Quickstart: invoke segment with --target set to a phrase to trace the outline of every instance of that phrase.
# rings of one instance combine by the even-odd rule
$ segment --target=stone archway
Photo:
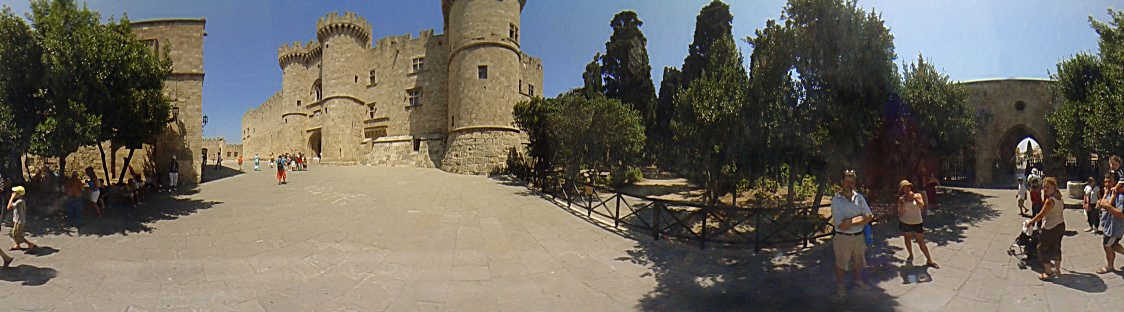
[[[973,137],[974,169],[974,180],[970,184],[986,186],[1013,186],[1017,182],[1014,178],[1015,169],[1014,154],[1016,144],[1023,139],[1029,137],[1038,143],[1043,152],[1043,169],[1048,176],[1064,175],[1064,157],[1059,158],[1053,153],[1056,145],[1055,133],[1046,120],[1046,116],[1061,105],[1061,99],[1049,88],[1052,81],[1043,79],[1012,78],[1014,79],[992,79],[969,81],[960,83],[967,92],[967,103],[975,109],[976,133]]]
[[[1025,125],[1019,124],[1006,131],[999,141],[999,146],[996,147],[998,165],[996,167],[997,172],[993,174],[1001,184],[1005,179],[1013,181],[1016,175],[1017,162],[1016,163],[1017,156],[1015,151],[1019,143],[1026,138],[1030,138],[1041,147],[1040,137],[1031,129]],[[1049,157],[1050,151],[1042,149],[1043,158]]]
[[[315,129],[313,130],[309,130],[309,137],[307,145],[310,151],[312,151],[312,157],[321,157],[322,145],[322,137],[320,129]]]

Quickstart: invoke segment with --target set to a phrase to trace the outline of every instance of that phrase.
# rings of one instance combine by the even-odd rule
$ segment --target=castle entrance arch
[[[308,139],[307,144],[308,148],[312,151],[312,156],[317,158],[321,158],[322,144],[322,136],[320,127],[315,129],[308,130]]]
[[[1025,175],[1032,168],[1045,169],[1043,161],[1048,151],[1042,150],[1036,133],[1024,125],[1019,125],[1010,129],[1003,135],[998,147],[997,163],[995,176],[999,178],[1001,183],[1004,177],[1013,182],[1018,175]],[[1017,150],[1031,146],[1031,147],[1021,154]]]
[[[1016,161],[1025,160],[1026,155],[1016,155],[1016,147],[1027,138],[1040,146],[1040,152],[1035,158],[1035,167],[1044,171],[1046,175],[1059,177],[1060,182],[1068,179],[1065,168],[1066,155],[1055,155],[1056,134],[1045,118],[1063,103],[1058,95],[1050,89],[1052,80],[1025,78],[1003,79],[990,79],[961,82],[966,92],[966,102],[975,112],[976,133],[972,138],[972,148],[965,151],[965,158],[974,157],[974,180],[970,184],[985,186],[1000,186],[1013,187],[1016,183],[1016,174],[1026,173]]]

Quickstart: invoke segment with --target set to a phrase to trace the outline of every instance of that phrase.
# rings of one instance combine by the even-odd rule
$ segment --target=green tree
[[[530,168],[534,178],[539,180],[540,186],[548,174],[552,173],[555,167],[557,155],[556,140],[556,135],[551,132],[555,129],[550,124],[550,116],[557,114],[558,106],[554,100],[540,97],[535,97],[530,100],[517,103],[514,108],[513,113],[516,125],[528,136],[528,155],[530,159]]]
[[[582,93],[588,97],[603,94],[604,90],[604,82],[602,76],[602,72],[600,63],[602,58],[601,54],[597,53],[591,62],[587,64],[583,73],[583,80],[584,86],[582,89]]]
[[[939,157],[946,157],[959,154],[969,143],[975,129],[974,112],[966,100],[966,92],[962,86],[950,80],[948,76],[937,71],[934,65],[926,60],[919,53],[917,62],[904,66],[901,98],[909,106],[923,136],[928,139],[927,146],[930,152]]]
[[[100,15],[83,7],[79,9],[73,1],[31,1],[31,22],[37,38],[45,50],[43,59],[47,69],[43,85],[45,110],[43,121],[36,125],[31,142],[31,151],[36,155],[60,158],[60,171],[65,173],[66,157],[80,147],[95,144],[101,116],[95,114],[90,100],[105,74],[93,69],[97,54],[96,46],[101,32]]]
[[[613,29],[613,33],[606,45],[606,54],[601,57],[602,65],[601,69],[604,80],[604,95],[613,99],[617,99],[638,111],[645,125],[650,127],[654,119],[655,90],[651,78],[651,69],[646,48],[646,39],[640,28],[643,24],[634,11],[622,11],[614,16],[610,24]]]
[[[665,67],[655,108],[654,116],[655,120],[650,127],[648,141],[655,146],[654,150],[659,151],[652,156],[663,166],[668,166],[667,162],[670,155],[667,155],[669,142],[672,138],[672,134],[670,128],[671,121],[675,115],[674,96],[683,89],[682,72],[674,67]]]
[[[682,68],[683,74],[682,78],[684,87],[703,75],[703,69],[709,66],[712,46],[717,39],[732,37],[732,23],[733,17],[729,10],[729,6],[721,1],[715,0],[703,7],[697,16],[693,40],[689,47],[689,51]]]
[[[786,183],[788,191],[787,201],[791,204],[795,201],[796,185],[809,167],[808,159],[811,147],[817,146],[811,135],[815,129],[815,124],[810,123],[810,110],[798,103],[802,95],[800,85],[792,74],[795,70],[794,59],[795,31],[791,28],[778,24],[773,20],[768,20],[764,28],[757,30],[754,36],[744,39],[754,47],[750,59],[750,74],[749,91],[751,95],[749,102],[758,114],[746,119],[753,132],[757,133],[764,142],[758,144],[765,153],[757,153],[755,165],[764,169],[765,174]]]
[[[735,178],[739,173],[738,162],[740,155],[747,147],[743,134],[743,115],[747,98],[748,75],[742,64],[742,56],[735,46],[732,36],[716,38],[709,50],[709,63],[703,71],[703,75],[675,96],[676,117],[671,125],[677,148],[677,171],[705,187],[705,202],[712,205],[717,202],[719,196],[733,190]]]
[[[106,25],[96,48],[100,55],[99,72],[106,73],[105,78],[92,99],[98,114],[102,116],[102,121],[98,136],[98,142],[110,141],[115,146],[124,146],[129,148],[129,153],[124,162],[122,173],[118,177],[118,182],[122,182],[135,150],[144,143],[149,143],[166,128],[171,108],[169,101],[163,94],[163,83],[171,71],[171,60],[158,54],[165,51],[154,51],[138,40],[132,31],[127,16],[117,21],[112,21]],[[98,144],[107,181],[109,173],[106,163],[104,148]]]
[[[813,170],[821,184],[816,199],[821,197],[828,181],[846,167],[855,165],[863,149],[881,123],[880,111],[899,82],[895,60],[893,38],[880,16],[872,12],[868,13],[857,7],[854,1],[830,0],[790,0],[782,15],[786,27],[790,27],[795,39],[793,46],[795,71],[799,78],[801,97],[797,102],[806,110],[807,122],[817,127],[812,133],[811,160]]]
[[[32,135],[45,110],[39,97],[45,75],[45,68],[43,62],[43,48],[36,39],[35,34],[25,20],[15,15],[9,7],[5,6],[0,12],[0,72],[4,73],[0,78],[0,168],[4,176],[18,181],[22,179],[20,164],[20,156],[29,148]]]
[[[1124,12],[1108,9],[1108,14],[1112,20],[1108,22],[1100,22],[1090,16],[1089,21],[1099,38],[1097,55],[1080,53],[1057,64],[1057,72],[1051,76],[1056,82],[1053,86],[1055,91],[1062,97],[1062,106],[1048,115],[1047,120],[1057,133],[1058,153],[1071,155],[1080,160],[1088,159],[1090,152],[1105,155],[1114,154],[1119,155],[1124,154],[1124,141],[1119,140],[1120,133],[1124,133],[1124,108],[1118,103],[1124,103]]]

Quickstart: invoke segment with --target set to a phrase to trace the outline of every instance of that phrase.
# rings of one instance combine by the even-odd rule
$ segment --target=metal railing
[[[820,239],[834,234],[834,228],[829,215],[821,214],[821,210],[830,206],[826,204],[784,207],[754,208],[738,207],[725,204],[706,205],[701,203],[669,200],[640,195],[635,195],[589,185],[564,184],[560,179],[548,177],[541,179],[525,179],[529,186],[534,183],[546,196],[551,197],[571,210],[584,210],[587,217],[592,219],[595,215],[608,220],[616,230],[623,226],[640,234],[649,235],[655,240],[674,238],[687,241],[697,241],[703,249],[710,243],[726,245],[752,245],[756,253],[766,247],[797,245],[804,247],[818,243]]]

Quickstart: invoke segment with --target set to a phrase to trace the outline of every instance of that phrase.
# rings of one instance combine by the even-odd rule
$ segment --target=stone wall
[[[455,173],[480,175],[493,173],[505,166],[507,158],[512,148],[519,148],[525,139],[520,133],[509,131],[470,131],[455,132],[448,137],[450,143],[442,160],[441,169]]]
[[[426,168],[436,168],[440,166],[440,161],[444,151],[444,137],[430,138],[413,138],[409,136],[398,136],[394,137],[387,137],[372,141],[364,144],[372,146],[363,163],[367,165],[398,166],[408,166]],[[418,148],[415,150],[415,143]]]
[[[1064,166],[1064,159],[1051,154],[1056,144],[1056,135],[1046,120],[1046,115],[1061,106],[1061,100],[1050,88],[1051,81],[1039,79],[995,79],[964,82],[968,97],[967,102],[976,109],[975,120],[978,134],[974,137],[976,185],[1003,185],[1012,184],[1015,178],[1014,151],[1017,143],[1027,136],[1032,137],[1043,148],[1047,175],[1063,174]]]

